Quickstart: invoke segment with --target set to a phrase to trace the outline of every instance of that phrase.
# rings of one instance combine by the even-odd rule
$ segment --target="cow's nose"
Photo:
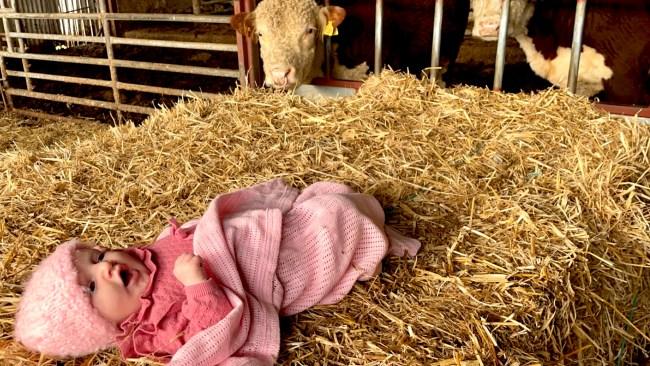
[[[283,67],[281,68],[274,68],[271,72],[272,81],[274,86],[281,88],[285,88],[291,85],[295,84],[295,67]]]
[[[290,71],[289,68],[276,68],[272,70],[271,74],[274,86],[283,87],[288,83],[287,77]]]
[[[496,36],[498,32],[499,28],[500,22],[501,21],[497,20],[489,19],[491,20],[487,20],[479,21],[478,23],[479,35],[482,36]]]

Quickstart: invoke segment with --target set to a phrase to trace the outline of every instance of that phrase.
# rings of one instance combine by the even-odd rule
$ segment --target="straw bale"
[[[12,113],[4,111],[0,111],[0,151],[12,150],[17,147],[28,150],[59,143],[65,145],[75,140],[91,138],[95,132],[103,131],[108,128],[108,125],[92,121],[57,121],[39,120],[25,117]]]
[[[62,241],[74,235],[117,248],[152,241],[172,215],[183,221],[200,215],[214,195],[280,176],[299,187],[324,178],[344,182],[360,191],[376,195],[390,213],[389,222],[404,232],[422,239],[423,249],[416,259],[386,259],[383,273],[372,281],[359,285],[338,305],[321,306],[283,321],[282,363],[298,365],[447,365],[632,364],[649,349],[650,300],[648,272],[650,265],[650,126],[612,118],[594,109],[588,100],[551,89],[537,94],[504,94],[468,87],[443,90],[403,74],[388,72],[370,78],[354,98],[313,101],[271,91],[241,90],[209,100],[190,100],[154,114],[141,126],[124,125],[108,129],[88,139],[34,149],[19,147],[0,156],[1,323],[0,360],[12,363],[38,364],[41,360],[11,341],[12,319],[24,279],[34,265]],[[86,360],[82,364],[121,364],[113,352],[104,352]]]

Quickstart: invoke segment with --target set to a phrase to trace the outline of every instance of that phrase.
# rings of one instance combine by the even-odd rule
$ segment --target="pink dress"
[[[212,278],[210,284],[201,286],[199,304],[191,305],[194,289],[183,289],[169,280],[151,286],[154,294],[157,285],[162,297],[145,296],[140,311],[122,324],[126,334],[132,335],[119,344],[124,356],[148,352],[151,357],[172,355],[171,364],[192,366],[235,365],[273,365],[279,352],[280,340],[279,316],[295,314],[318,304],[332,304],[341,300],[351,289],[358,279],[370,276],[388,253],[396,255],[416,254],[421,244],[417,240],[403,236],[384,224],[384,213],[378,201],[372,196],[356,193],[346,185],[324,182],[313,184],[301,192],[278,179],[222,195],[214,199],[201,217],[178,228],[174,225],[162,233],[160,238],[149,250],[163,245],[161,239],[183,242],[168,246],[174,250],[156,251],[165,255],[166,278],[170,278],[175,257],[188,250],[191,241],[193,253],[199,255]],[[159,263],[155,275],[162,273],[163,265]]]

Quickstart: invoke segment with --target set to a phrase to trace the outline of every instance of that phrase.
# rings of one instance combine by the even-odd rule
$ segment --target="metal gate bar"
[[[436,0],[435,7],[434,19],[433,28],[432,47],[431,56],[431,69],[430,78],[434,83],[438,77],[439,71],[438,69],[439,67],[441,43],[441,36],[443,11],[443,0]]]
[[[111,85],[113,93],[118,122],[122,120],[122,108],[120,108],[121,103],[120,92],[117,86],[118,79],[117,70],[115,63],[115,58],[111,41],[111,28],[108,20],[105,15],[107,13],[106,4],[106,0],[97,0],[99,4],[100,14],[100,20],[101,28],[105,37],[105,47],[109,64],[109,68],[111,79]]]
[[[111,44],[118,44],[144,46],[165,47],[170,48],[189,49],[215,51],[233,52],[237,52],[237,46],[234,44],[223,44],[200,42],[170,41],[166,40],[158,40],[140,39],[120,37],[110,36]],[[105,43],[105,37],[89,36],[80,36],[52,34],[30,33],[8,32],[9,35],[16,38],[27,39],[53,40],[66,41],[75,41],[87,43]]]
[[[577,88],[577,83],[580,57],[582,46],[582,39],[586,10],[587,0],[577,0],[576,13],[574,23],[574,30],[572,44],[568,82],[568,87],[571,93],[575,93]]]
[[[29,76],[34,79],[38,79],[55,81],[72,83],[106,87],[111,87],[112,85],[111,80],[101,80],[88,78],[36,73],[31,72]],[[161,94],[183,96],[188,94],[186,90],[137,84],[122,82],[118,81],[117,85],[120,89],[132,91],[138,91]],[[24,72],[7,70],[8,76],[24,77],[26,76]],[[210,97],[216,97],[218,94],[202,92],[202,95]]]
[[[502,10],[500,20],[495,63],[495,72],[493,84],[493,90],[497,91],[501,91],[504,72],[505,67],[506,45],[507,31],[508,33],[509,18],[510,0],[502,0]]]
[[[189,66],[174,64],[158,63],[143,61],[135,61],[116,59],[112,61],[116,66],[158,71],[162,71],[184,73],[209,76],[229,77],[234,78],[239,76],[239,70],[194,66]],[[24,53],[26,54],[21,54],[4,51],[0,51],[0,56],[12,58],[22,58],[36,60],[56,61],[61,62],[93,65],[100,66],[109,66],[109,60],[101,58],[97,58],[78,56],[68,56]]]
[[[0,0],[0,16],[5,27],[7,51],[0,51],[0,70],[4,95],[7,97],[7,108],[21,113],[26,111],[15,108],[11,96],[17,96],[41,99],[107,109],[117,111],[118,121],[122,120],[121,112],[148,114],[156,109],[121,103],[120,91],[125,90],[177,96],[186,96],[190,91],[181,89],[123,82],[118,79],[117,67],[220,77],[239,78],[244,72],[243,63],[236,69],[219,68],[116,59],[112,49],[114,45],[128,45],[225,52],[238,52],[238,47],[234,44],[221,43],[173,41],[119,37],[111,33],[110,21],[155,21],[228,24],[231,16],[211,15],[127,13],[108,13],[105,0],[100,0],[98,12],[94,13],[22,13],[16,11],[16,0],[11,0],[11,8],[6,7],[4,0]],[[25,39],[32,40],[44,40],[80,43],[100,43],[106,46],[107,58],[55,55],[29,52],[24,46]],[[46,80],[111,88],[113,92],[113,102],[33,91],[30,79]],[[27,60],[37,60],[103,66],[109,67],[111,78],[107,80],[45,73],[31,73]],[[44,33],[23,32],[19,24],[20,18],[36,22],[45,20],[49,25],[52,20],[73,19],[81,23],[90,22],[90,31],[85,30],[85,25],[77,25],[72,28],[82,35],[61,34],[57,29],[36,26],[31,28]],[[5,61],[10,58],[19,59],[23,65],[23,71],[8,70]],[[20,77],[28,82],[26,89],[13,87],[9,82],[9,77]],[[99,36],[94,28],[95,21],[103,30],[103,36]],[[9,19],[14,19],[15,29],[11,29]],[[200,93],[205,96],[214,97],[214,93]],[[29,112],[31,116],[38,115],[45,112]],[[19,51],[15,46],[14,39],[19,41]],[[32,9],[39,10],[38,4],[33,4]],[[78,0],[83,1],[90,10],[88,0]]]
[[[383,0],[376,0],[375,15],[375,43],[374,66],[374,70],[375,74],[379,75],[383,67],[382,61],[383,25]]]
[[[236,32],[236,36],[237,44],[240,75],[239,79],[242,86],[254,86],[262,84],[260,68],[259,55],[258,47],[254,46],[250,38],[248,37],[244,37],[240,32]],[[255,8],[255,0],[234,0],[234,13],[237,14],[243,12],[252,12]]]

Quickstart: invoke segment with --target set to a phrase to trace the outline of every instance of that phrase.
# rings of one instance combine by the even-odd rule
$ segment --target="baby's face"
[[[141,296],[145,291],[149,281],[150,273],[144,264],[137,258],[123,251],[113,250],[108,250],[101,248],[79,247],[75,252],[75,263],[78,273],[78,280],[80,285],[87,289],[90,294],[92,304],[104,318],[117,325],[134,313],[139,310]]]

